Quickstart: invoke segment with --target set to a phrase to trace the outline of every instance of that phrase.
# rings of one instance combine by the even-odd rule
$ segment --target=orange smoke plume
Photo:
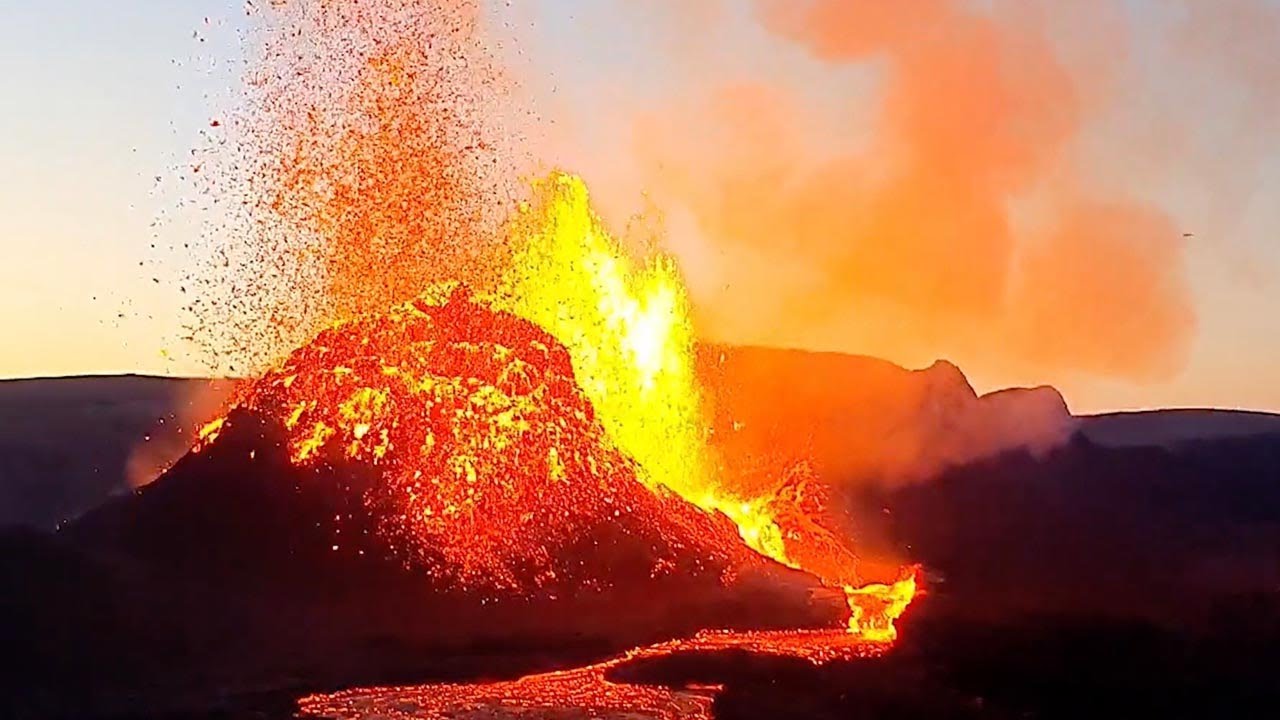
[[[834,91],[854,68],[873,73],[877,90],[858,105],[780,81],[736,81],[713,75],[696,81],[689,96],[639,114],[634,141],[646,181],[661,200],[690,210],[702,245],[684,253],[694,258],[714,258],[690,264],[704,330],[718,338],[740,342],[861,351],[919,367],[943,356],[991,375],[1041,381],[1074,372],[1140,381],[1169,377],[1182,367],[1195,329],[1180,234],[1163,213],[1129,198],[1091,193],[1077,158],[1081,132],[1101,104],[1097,67],[1069,57],[1043,33],[1035,7],[998,3],[989,8],[952,0],[905,3],[758,0],[755,18],[777,43],[799,49]],[[723,281],[699,283],[699,271]]]

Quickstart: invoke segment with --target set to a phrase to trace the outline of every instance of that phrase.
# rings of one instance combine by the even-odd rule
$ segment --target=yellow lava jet
[[[632,260],[591,209],[588,190],[580,177],[555,172],[534,185],[532,200],[522,205],[509,230],[516,255],[495,297],[494,306],[535,322],[568,347],[577,378],[613,444],[639,464],[641,480],[651,487],[664,487],[705,510],[722,513],[736,524],[745,543],[756,551],[790,567],[811,572],[831,586],[844,590],[851,609],[849,631],[872,640],[890,641],[897,635],[892,623],[910,603],[916,588],[914,568],[906,568],[897,583],[861,586],[857,581],[856,557],[829,532],[810,524],[804,533],[779,520],[777,497],[744,497],[727,486],[710,454],[707,422],[694,364],[694,334],[689,300],[674,260],[660,253],[639,263]],[[815,553],[800,544],[812,544],[819,552],[833,547],[843,563],[826,560],[821,571],[800,559]]]

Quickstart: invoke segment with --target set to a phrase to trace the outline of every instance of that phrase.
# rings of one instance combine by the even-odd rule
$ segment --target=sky
[[[795,122],[797,153],[866,156],[862,145],[874,143],[884,81],[878,60],[833,62],[772,31],[739,4],[699,18],[656,2],[533,0],[494,8],[512,40],[504,45],[513,74],[540,114],[527,140],[543,160],[584,174],[607,221],[618,224],[650,202],[660,204],[669,246],[685,266],[695,301],[711,307],[708,335],[731,340],[782,344],[883,356],[909,367],[923,367],[939,356],[957,361],[980,392],[1011,385],[1054,384],[1076,412],[1183,405],[1280,410],[1280,149],[1266,110],[1280,108],[1260,91],[1274,65],[1265,23],[1230,22],[1215,14],[1189,40],[1177,30],[1185,5],[1151,0],[1086,4],[1116,14],[1127,33],[1123,57],[1105,58],[1078,40],[1094,30],[1072,14],[1048,13],[1043,33],[1088,81],[1080,92],[1107,95],[1087,112],[1071,140],[1072,184],[1086,185],[1090,194],[1132,198],[1158,209],[1186,239],[1181,262],[1193,324],[1172,365],[1157,372],[1106,372],[1092,366],[998,362],[1000,334],[979,335],[990,351],[975,351],[953,327],[929,328],[902,341],[880,325],[911,324],[912,314],[879,313],[866,295],[833,294],[837,320],[786,328],[745,326],[731,309],[741,298],[720,288],[734,282],[751,293],[750,275],[736,274],[718,224],[651,170],[654,156],[711,143],[719,129],[696,109],[706,89],[749,79],[753,86],[787,89],[803,118]],[[183,258],[164,249],[203,238],[183,168],[209,123],[235,99],[244,5],[228,0],[0,1],[0,250],[0,377],[132,372],[187,374],[198,372],[181,343]],[[636,151],[638,122],[659,128],[652,153]],[[1229,0],[1241,12],[1274,10],[1274,2]],[[690,194],[706,184],[699,155],[699,167],[688,171]],[[1025,210],[1010,211],[1035,217],[1037,194],[1028,191]],[[718,40],[704,42],[698,29],[714,26]],[[1043,171],[1039,180],[1058,183],[1057,171]]]

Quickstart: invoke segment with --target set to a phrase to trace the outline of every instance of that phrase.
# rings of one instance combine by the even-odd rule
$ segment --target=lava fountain
[[[412,301],[332,325],[247,389],[238,404],[285,427],[294,463],[354,462],[372,466],[379,478],[365,499],[397,546],[431,573],[466,585],[524,591],[568,580],[573,561],[556,555],[597,519],[655,525],[676,543],[700,543],[720,561],[736,562],[742,545],[844,592],[851,608],[847,632],[864,640],[886,642],[895,638],[895,624],[915,592],[915,570],[907,567],[893,584],[865,584],[859,574],[858,557],[838,533],[822,525],[825,498],[818,480],[799,472],[771,495],[741,495],[713,458],[693,361],[694,339],[687,297],[674,261],[659,254],[646,263],[634,263],[591,210],[587,188],[578,177],[556,173],[534,185],[532,199],[520,206],[509,226],[513,260],[492,293],[474,295],[455,283],[433,286]],[[201,444],[216,442],[221,419],[203,430]],[[652,572],[670,570],[671,559],[659,551]],[[741,541],[725,541],[726,517]],[[590,586],[599,579],[577,573],[575,584]]]
[[[502,282],[498,304],[544,327],[568,347],[577,378],[613,443],[639,464],[640,479],[650,487],[669,490],[702,509],[728,516],[738,528],[742,539],[751,549],[784,565],[809,572],[827,584],[844,590],[850,606],[849,631],[871,640],[890,641],[897,635],[892,622],[907,608],[915,592],[915,569],[905,567],[893,584],[865,584],[859,570],[859,558],[835,530],[822,525],[826,495],[818,480],[797,471],[773,495],[743,494],[720,469],[707,443],[708,426],[694,365],[694,334],[688,297],[674,260],[659,253],[641,265],[632,260],[591,209],[588,190],[581,178],[557,172],[534,186],[533,200],[520,208],[511,230],[514,261]]]
[[[535,183],[509,217],[508,168],[488,121],[501,85],[479,31],[481,12],[473,0],[439,3],[282,0],[264,7],[263,41],[247,112],[228,124],[243,151],[229,166],[235,206],[246,208],[251,248],[231,282],[216,320],[231,327],[232,348],[249,343],[252,358],[287,356],[242,390],[233,405],[282,428],[292,464],[359,470],[363,501],[379,533],[405,562],[452,586],[520,594],[603,587],[616,570],[613,559],[583,563],[582,547],[612,533],[640,540],[644,581],[667,575],[714,575],[725,581],[752,564],[803,571],[848,600],[848,623],[821,630],[713,632],[636,650],[613,662],[501,683],[424,687],[429,718],[500,701],[517,711],[573,707],[605,713],[650,708],[658,718],[706,714],[710,699],[612,683],[607,672],[625,660],[732,648],[824,662],[885,652],[916,589],[916,568],[903,567],[895,577],[869,577],[856,549],[836,524],[828,486],[799,464],[766,490],[729,472],[710,444],[710,424],[695,366],[690,302],[675,260],[661,253],[630,254],[595,215],[583,180],[558,171]],[[344,717],[373,693],[399,708],[396,692],[373,689],[346,696],[303,700],[304,708]],[[218,443],[226,418],[202,430],[196,451]]]

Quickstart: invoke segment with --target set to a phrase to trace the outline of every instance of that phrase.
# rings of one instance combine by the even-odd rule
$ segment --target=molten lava
[[[327,329],[259,381],[240,402],[241,408],[275,420],[286,429],[291,459],[297,464],[326,463],[371,468],[378,476],[365,497],[383,529],[412,562],[463,586],[521,591],[562,586],[591,587],[602,580],[585,571],[568,547],[589,538],[598,525],[648,523],[667,544],[652,549],[650,572],[707,572],[712,568],[677,566],[691,558],[711,558],[721,567],[742,561],[729,524],[686,504],[668,491],[653,491],[636,481],[636,464],[611,446],[596,420],[594,410],[576,386],[568,354],[557,340],[527,320],[485,307],[460,286],[444,286],[380,315],[365,316]],[[208,426],[204,442],[215,442],[222,421]],[[699,553],[678,552],[695,545]]]
[[[586,667],[526,676],[512,681],[352,689],[331,694],[306,696],[299,701],[299,710],[308,716],[348,720],[371,718],[415,718],[423,720],[445,720],[463,717],[559,718],[577,717],[660,720],[712,720],[714,700],[720,685],[676,688],[615,680],[611,674],[634,661],[642,661],[682,654],[742,650],[757,655],[800,658],[815,665],[874,657],[885,652],[885,645],[860,640],[850,634],[828,631],[724,632],[708,631],[690,638],[637,648],[621,656]]]
[[[544,327],[568,347],[577,379],[615,445],[638,462],[641,480],[652,488],[666,488],[699,507],[732,518],[747,546],[781,564],[813,574],[829,586],[844,590],[850,606],[849,631],[871,640],[890,641],[897,635],[892,623],[908,606],[916,590],[915,568],[904,568],[893,583],[865,585],[859,559],[837,529],[829,525],[825,486],[801,469],[778,481],[770,492],[745,491],[723,472],[708,443],[709,426],[695,368],[695,340],[688,297],[674,260],[658,254],[642,265],[634,262],[592,211],[585,182],[574,176],[557,173],[534,185],[533,201],[522,206],[510,229],[516,256],[498,292],[498,304]]]
[[[894,624],[915,594],[915,569],[907,568],[890,584],[866,584],[857,555],[830,521],[823,485],[805,472],[791,473],[768,492],[738,490],[709,449],[708,428],[694,365],[694,341],[688,300],[674,262],[662,256],[637,265],[592,212],[584,182],[559,172],[535,185],[532,200],[522,205],[508,228],[514,257],[492,293],[473,296],[455,284],[438,285],[408,303],[332,325],[252,386],[240,405],[285,426],[294,463],[348,462],[372,469],[379,478],[365,498],[378,517],[390,518],[383,531],[435,574],[469,585],[522,590],[564,581],[589,587],[598,580],[564,551],[602,522],[658,527],[668,546],[655,548],[651,573],[672,572],[680,548],[696,544],[718,564],[741,562],[742,544],[784,565],[810,573],[846,595],[850,608],[849,633],[870,641],[892,641]],[[206,427],[203,442],[215,442],[220,425]],[[740,543],[724,530],[735,526]]]

